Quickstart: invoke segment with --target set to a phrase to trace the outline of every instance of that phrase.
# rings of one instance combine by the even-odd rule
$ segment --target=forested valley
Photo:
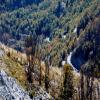
[[[100,0],[0,0],[0,100],[100,100]]]

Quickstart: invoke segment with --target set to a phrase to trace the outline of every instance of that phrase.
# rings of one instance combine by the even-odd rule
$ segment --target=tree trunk
[[[45,68],[46,66],[45,71],[45,88],[48,93],[49,91],[49,66],[47,61],[46,60],[46,64]]]
[[[81,76],[81,100],[85,100],[84,97],[84,76],[82,71]]]
[[[86,82],[87,82],[86,86],[87,84],[86,89],[86,100],[90,99],[89,98],[89,92],[90,86],[89,85],[90,81],[90,77],[88,76],[86,76]]]
[[[42,84],[42,71],[41,66],[41,62],[39,61],[40,73],[39,85],[41,86]]]
[[[94,77],[92,77],[91,80],[90,92],[90,100],[92,100],[93,96],[93,87]]]

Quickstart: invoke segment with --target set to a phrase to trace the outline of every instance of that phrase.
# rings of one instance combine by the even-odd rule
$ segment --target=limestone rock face
[[[19,83],[18,85],[16,81],[14,78],[10,77],[2,70],[0,72],[0,100],[31,100],[28,94],[20,85],[19,87]],[[48,100],[50,99],[50,95],[40,87],[36,86],[35,89],[36,94],[35,92],[36,95],[33,97],[33,100]]]
[[[27,93],[22,87],[17,84],[15,79],[10,77],[2,70],[0,72],[0,100],[31,100]]]

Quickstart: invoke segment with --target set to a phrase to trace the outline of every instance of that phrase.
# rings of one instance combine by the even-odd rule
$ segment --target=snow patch
[[[73,70],[77,72],[79,71],[73,66],[73,64],[71,62],[72,53],[71,51],[67,58],[67,63],[72,66]]]

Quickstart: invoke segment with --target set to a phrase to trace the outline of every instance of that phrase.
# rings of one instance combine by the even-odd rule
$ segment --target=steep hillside
[[[84,31],[82,31],[79,37],[79,40],[78,40],[76,48],[73,53],[72,58],[72,62],[74,66],[78,69],[80,69],[80,67],[83,67],[84,70],[87,74],[87,72],[91,72],[90,75],[94,70],[95,68],[95,72],[94,72],[96,77],[100,77],[100,75],[98,74],[100,70],[100,59],[99,61],[100,57],[100,39],[99,41],[100,37],[100,16],[96,16],[98,17],[94,17],[94,19],[91,19],[93,20],[89,22]],[[84,67],[82,66],[85,66],[85,69]],[[91,71],[90,70],[91,68]]]
[[[2,70],[0,72],[0,99],[3,100],[3,99],[6,100],[20,99],[29,100],[31,100],[29,96],[28,95],[27,91],[26,93],[25,91],[20,85],[19,87],[19,83],[18,85],[16,81],[14,78],[10,77]]]
[[[4,73],[4,77],[6,76],[8,81],[10,77],[7,76],[8,75],[15,78],[18,82],[29,94],[30,98],[38,100],[47,100],[51,98],[54,100],[93,100],[99,100],[100,96],[100,0],[0,0],[0,68],[1,72],[0,77],[0,85],[2,85],[2,72]],[[8,92],[8,88],[4,86],[7,90]],[[1,89],[4,91],[4,88]],[[6,75],[5,72],[8,74]]]
[[[30,1],[30,0],[26,2],[25,0],[22,0],[22,2],[15,0],[11,2],[10,3],[10,0],[7,1],[1,3],[2,5],[0,9],[2,12],[0,15],[0,36],[1,34],[0,40],[6,44],[7,45],[18,50],[23,51],[24,49],[24,41],[27,36],[33,34],[42,35],[44,41],[47,36],[49,38],[51,42],[48,44],[47,42],[45,46],[43,42],[42,44],[43,48],[47,51],[45,53],[49,52],[53,59],[53,64],[56,65],[60,62],[61,55],[62,55],[64,51],[70,51],[73,47],[75,41],[72,41],[79,35],[80,31],[85,29],[86,26],[88,21],[91,19],[92,15],[95,17],[95,16],[100,15],[100,5],[99,7],[100,1],[98,0],[81,0],[83,1],[77,0],[43,0],[36,1],[34,0]],[[90,17],[89,18],[85,20],[85,16],[87,12],[88,14],[86,15]],[[47,48],[48,46],[52,48],[51,52],[50,49],[48,51]],[[40,3],[37,6],[36,2]],[[77,31],[75,31],[75,28],[77,28]],[[5,9],[2,8],[6,7],[5,8]]]
[[[35,84],[32,88],[32,90],[29,89],[31,88],[29,88],[27,79],[25,71],[26,59],[26,58],[25,54],[23,54],[19,52],[0,43],[0,97],[1,97],[5,100],[5,99],[9,100],[10,98],[10,100],[17,99],[32,100],[36,99],[35,100],[41,99],[45,100],[49,100],[51,97],[52,96],[48,94],[42,86],[40,87],[37,83],[38,78],[36,77],[39,77],[37,71],[39,72],[38,68],[37,67],[36,65],[35,74],[34,78],[35,76],[34,83],[35,81],[34,85]],[[9,49],[10,51],[10,56],[9,53]],[[31,97],[32,95],[32,99]]]
[[[1,0],[0,3],[0,12],[3,13],[3,12],[12,11],[19,8],[28,6],[29,5],[36,4],[37,5],[44,0]]]

